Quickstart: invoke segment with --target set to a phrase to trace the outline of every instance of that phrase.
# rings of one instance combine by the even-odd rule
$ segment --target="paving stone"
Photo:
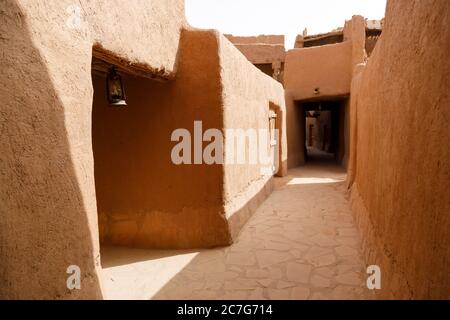
[[[251,300],[267,300],[264,296],[264,292],[263,288],[257,288],[257,289],[250,291],[249,296],[248,294],[248,299]]]
[[[349,256],[356,256],[358,255],[358,251],[355,249],[351,247],[347,246],[340,246],[335,248],[337,255],[342,257]]]
[[[263,268],[266,267],[284,262],[293,258],[292,257],[291,255],[285,252],[281,252],[273,250],[259,250],[257,251],[256,252],[256,256],[258,263],[259,266]]]
[[[314,273],[327,278],[331,278],[335,275],[336,271],[336,268],[326,267],[319,267],[321,268],[316,268],[314,269]]]
[[[256,269],[247,269],[246,274],[246,278],[257,278],[262,279],[271,277],[270,276],[270,272],[266,270]]]
[[[226,300],[247,300],[249,296],[249,291],[242,291],[234,290],[232,291],[228,291],[223,294],[219,299]]]
[[[286,251],[290,249],[291,247],[289,244],[281,242],[271,241],[266,241],[262,243],[262,248],[266,249],[270,249],[278,251]]]
[[[228,265],[228,269],[232,271],[238,272],[242,272],[243,270],[241,268],[234,265],[230,265],[229,267]]]
[[[223,260],[224,259],[215,259],[199,264],[198,270],[203,272],[205,273],[209,273],[226,272],[226,266]]]
[[[359,274],[355,272],[350,272],[342,274],[341,274],[335,277],[336,282],[347,285],[360,286],[364,284],[364,282]]]
[[[324,288],[330,287],[331,283],[330,279],[319,275],[313,275],[311,278],[310,283],[315,287],[326,287]]]
[[[293,257],[299,259],[297,258],[301,258],[304,254],[304,251],[302,251],[298,249],[293,249],[289,251],[292,255]]]
[[[239,273],[232,271],[227,271],[225,272],[221,272],[209,273],[205,274],[205,275],[204,279],[207,281],[214,281],[214,280],[223,282],[223,281],[227,280],[231,280],[235,279],[239,277]]]
[[[257,282],[263,287],[268,287],[274,282],[276,281],[272,279],[258,279]]]
[[[283,281],[284,280],[279,280],[277,283],[276,288],[278,289],[282,289],[294,287],[296,286],[296,283]]]
[[[219,290],[223,285],[223,283],[221,282],[213,281],[211,282],[207,282],[204,287],[203,289],[208,290]]]
[[[327,255],[315,256],[310,256],[306,257],[306,260],[313,265],[317,267],[332,265],[336,262],[337,259],[336,258],[333,254],[325,254]]]
[[[281,279],[283,277],[283,273],[281,269],[279,268],[274,267],[270,267],[269,270],[270,274],[270,278],[273,279]]]
[[[248,252],[231,252],[227,254],[226,261],[227,264],[231,264],[243,266],[250,266],[255,264],[255,259],[252,253],[247,251]]]
[[[324,294],[324,293],[319,292],[316,292],[312,293],[312,295],[310,295],[309,299],[312,300],[329,300],[330,298],[330,296]]]
[[[255,280],[253,279],[237,278],[237,279],[229,281],[225,281],[224,288],[226,290],[250,290],[255,289],[259,287],[259,283]]]
[[[310,265],[295,263],[290,263],[287,265],[286,272],[286,276],[288,280],[303,283],[308,283],[312,268]]]
[[[350,271],[355,271],[362,270],[362,266],[353,264],[340,264],[336,266],[337,272],[337,274],[341,274],[346,273]]]
[[[297,300],[307,300],[311,293],[309,288],[303,287],[295,287],[291,290],[291,294],[290,299]]]
[[[290,293],[289,289],[280,289],[266,288],[267,292],[266,290],[269,299],[274,300],[285,300],[289,299],[290,295]]]
[[[339,244],[336,240],[329,236],[327,236],[323,234],[316,234],[315,236],[311,237],[311,241],[315,244],[319,246],[324,246],[329,247],[338,246]]]
[[[183,272],[183,276],[187,278],[189,280],[196,281],[200,280],[204,278],[204,273],[202,272],[196,272],[187,270]]]

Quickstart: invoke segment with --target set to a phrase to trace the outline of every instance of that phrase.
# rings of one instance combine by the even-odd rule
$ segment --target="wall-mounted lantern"
[[[122,79],[120,75],[119,75],[114,67],[109,69],[107,76],[107,97],[108,101],[111,106],[127,106],[125,95]]]

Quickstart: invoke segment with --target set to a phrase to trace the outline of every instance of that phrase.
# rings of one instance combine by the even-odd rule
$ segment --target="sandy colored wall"
[[[226,38],[235,45],[238,49],[251,63],[255,65],[263,72],[279,81],[281,83],[283,83],[284,69],[284,64],[286,52],[284,44],[284,36],[272,35],[268,35],[252,37],[237,37],[229,35],[225,35]]]
[[[165,78],[172,78],[176,70],[177,56],[181,28],[186,25],[184,7],[184,0],[149,0],[98,0],[94,1],[84,0],[79,0],[83,12],[86,12],[86,27],[90,37],[99,48],[111,53],[121,60],[121,64],[125,64],[136,71],[142,70],[146,75],[150,69],[153,73]],[[56,1],[64,5],[72,4],[72,0]]]
[[[280,132],[281,164],[279,175],[285,175],[287,167],[286,112],[285,108],[284,91],[282,85],[258,70],[255,66],[251,65],[232,43],[224,37],[220,36],[220,59],[222,67],[221,78],[222,78],[223,94],[224,128],[245,129],[254,128],[268,129],[270,104],[277,109],[281,128]],[[261,176],[260,166],[247,164],[225,165],[224,180],[225,186],[224,191],[225,211],[234,236],[257,206],[271,192],[271,184],[270,177]],[[225,153],[230,152],[226,148]]]
[[[348,98],[341,102],[340,116],[339,121],[339,129],[340,127],[339,136],[339,151],[337,159],[341,163],[344,168],[348,168],[349,157],[350,151],[350,129],[351,125],[350,120],[350,99]]]
[[[349,96],[350,92],[350,88],[352,72],[352,59],[353,41],[349,41],[341,43],[309,48],[305,48],[289,50],[286,54],[284,77],[284,85],[286,92],[287,126],[288,146],[289,157],[288,162],[288,168],[299,166],[305,163],[305,120],[304,113],[301,104],[296,101],[312,99],[325,99]],[[318,95],[314,93],[315,88],[319,88],[320,92]]]
[[[96,182],[100,223],[100,235],[104,243],[119,245],[158,248],[184,248],[209,247],[230,244],[232,235],[236,235],[246,220],[271,191],[270,177],[262,177],[258,166],[246,165],[174,165],[170,159],[171,149],[176,143],[170,141],[171,132],[178,128],[186,128],[193,133],[194,120],[203,121],[203,129],[216,128],[223,131],[228,128],[243,129],[268,128],[269,107],[272,102],[279,110],[282,121],[284,113],[283,87],[271,78],[263,75],[243,57],[241,53],[217,32],[185,30],[182,34],[179,53],[178,71],[174,81],[162,83],[135,77],[125,77],[128,106],[122,109],[111,108],[105,103],[104,80],[95,76],[94,122],[93,134]],[[285,163],[279,174],[285,174]],[[284,134],[283,144],[287,143]]]
[[[450,299],[450,280],[448,273],[450,262],[450,206],[448,194],[450,175],[450,132],[449,107],[450,67],[447,50],[450,46],[450,36],[448,29],[450,22],[450,3],[446,0],[413,1],[405,0],[388,1],[385,28],[368,64],[354,88],[359,90],[356,101],[352,101],[352,115],[356,120],[357,127],[352,129],[352,133],[356,132],[356,154],[352,153],[356,160],[351,171],[356,178],[352,187],[352,203],[358,223],[365,239],[364,248],[367,263],[380,265],[382,274],[382,290],[378,292],[382,298]]]
[[[284,83],[286,98],[288,146],[288,167],[295,167],[305,163],[304,145],[305,131],[305,124],[303,110],[299,101],[304,100],[327,100],[341,98],[345,98],[341,107],[339,141],[340,148],[336,159],[346,167],[349,160],[349,155],[352,151],[350,139],[350,106],[348,96],[356,93],[351,87],[356,67],[365,61],[366,57],[365,50],[365,19],[361,16],[353,16],[350,20],[346,21],[344,29],[344,42],[341,43],[308,48],[300,48],[289,50],[286,54],[286,59],[284,67]],[[314,92],[315,88],[319,88],[319,95]]]
[[[208,247],[228,244],[230,240],[228,226],[223,215],[222,197],[223,187],[223,169],[221,164],[188,164],[174,165],[171,159],[171,149],[178,143],[170,141],[173,130],[180,128],[189,129],[194,144],[194,121],[202,121],[203,130],[223,127],[218,47],[217,35],[213,32],[185,30],[181,37],[177,75],[173,81],[163,83],[142,78],[129,76],[124,78],[128,106],[121,108],[109,107],[105,98],[105,80],[95,76],[94,89],[93,140],[96,184],[101,236],[104,243],[125,246],[159,248],[185,248]]]
[[[70,28],[66,23],[72,17],[67,9],[74,1],[6,0],[0,3],[1,58],[2,74],[0,94],[4,102],[1,107],[0,120],[2,130],[0,170],[1,174],[0,265],[0,298],[102,298],[98,276],[100,262],[91,134],[92,89],[90,68],[93,45],[106,51],[115,51],[115,59],[132,64],[131,69],[152,71],[163,77],[172,77],[175,69],[180,30],[185,23],[183,1],[126,1],[79,1],[82,22],[79,28]],[[66,270],[69,265],[78,265],[81,270],[81,290],[69,291],[66,286]]]
[[[235,36],[227,34],[228,35],[224,35],[228,40],[234,44],[259,44],[276,45],[280,45],[284,46],[285,42],[285,36],[283,35],[270,35],[248,36]]]
[[[238,49],[246,56],[248,60],[254,64],[264,64],[269,63],[271,64],[275,62],[280,62],[278,63],[284,62],[285,58],[285,50],[284,45],[277,45],[255,44],[235,44]]]
[[[287,120],[287,127],[288,163],[288,168],[292,168],[301,165],[305,164],[305,152],[304,148],[305,134],[305,121],[304,110],[301,104],[294,101],[291,95],[286,90],[285,95],[286,106]]]
[[[309,48],[295,49],[289,50],[286,54],[284,81],[285,88],[294,100],[303,100],[317,98],[343,96],[350,94],[351,70],[352,48],[352,43],[348,41],[342,43]],[[314,93],[315,88],[319,88],[320,92],[318,95]]]

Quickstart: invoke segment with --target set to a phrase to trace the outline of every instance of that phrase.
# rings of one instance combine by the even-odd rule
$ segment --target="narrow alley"
[[[290,170],[288,175],[282,178],[275,178],[276,190],[259,208],[242,230],[236,242],[229,247],[206,250],[180,250],[166,251],[102,247],[102,259],[106,297],[112,299],[371,299],[370,291],[365,287],[365,267],[359,252],[360,242],[346,195],[345,172],[339,165],[313,163],[306,166]]]
[[[220,304],[232,315],[273,316],[266,307],[274,305],[273,317],[304,313],[303,305],[335,313],[336,309],[299,300],[450,300],[450,75],[450,0],[249,1],[203,0],[102,1],[0,0],[0,63],[2,67],[0,121],[0,300],[145,300],[146,313],[184,318]],[[251,304],[261,308],[234,313],[227,307],[245,305],[246,300],[269,300]],[[293,309],[276,307],[287,300]]]

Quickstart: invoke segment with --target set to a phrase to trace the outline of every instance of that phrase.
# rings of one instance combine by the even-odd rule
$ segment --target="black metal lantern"
[[[108,101],[111,106],[125,106],[127,105],[121,76],[119,75],[114,67],[109,69],[107,77],[107,95]]]

